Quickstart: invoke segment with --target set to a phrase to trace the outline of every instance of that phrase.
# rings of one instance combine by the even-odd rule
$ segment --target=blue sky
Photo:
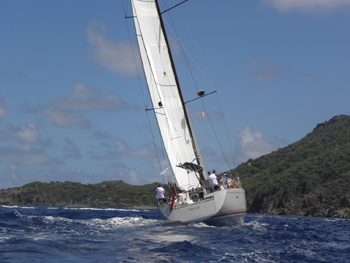
[[[85,183],[97,183],[107,180],[122,180],[127,183],[139,185],[162,180],[154,147],[160,148],[159,138],[154,145],[144,109],[144,105],[128,35],[127,24],[135,47],[135,43],[132,20],[125,21],[123,8],[127,1],[95,0],[55,1],[33,0],[1,0],[0,8],[0,188],[16,187],[35,181],[71,181]],[[299,140],[311,132],[316,125],[340,114],[350,115],[350,73],[350,0],[344,0],[271,0],[237,1],[192,0],[171,13],[173,23],[185,27],[180,13],[188,14],[192,8],[218,94],[237,164],[281,148]],[[197,136],[208,169],[225,170],[210,149],[210,143]],[[188,79],[185,68],[176,44],[172,44],[177,67],[186,99],[192,99],[194,92],[187,92]],[[200,103],[191,103],[189,110],[205,130],[210,126],[206,119],[198,117],[203,110]],[[209,95],[204,103],[208,105],[208,113],[215,118],[217,111],[211,107],[212,101]],[[190,54],[197,52],[189,44],[189,38],[184,38],[184,43]],[[167,1],[169,7],[179,1]],[[168,32],[171,42],[175,38]],[[157,129],[152,126],[152,130],[156,135]],[[165,15],[165,20],[170,23],[169,17]]]

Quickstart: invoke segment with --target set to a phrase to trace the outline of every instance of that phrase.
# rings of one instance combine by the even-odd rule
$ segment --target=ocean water
[[[209,226],[203,223],[187,224],[162,220],[156,210],[140,209],[107,209],[85,208],[8,206],[2,205],[0,209],[0,262],[117,262],[350,262],[350,220],[285,216],[276,216],[247,214],[244,225],[234,228]]]

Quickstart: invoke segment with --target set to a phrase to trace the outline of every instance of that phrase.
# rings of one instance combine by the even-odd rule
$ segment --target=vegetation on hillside
[[[242,182],[246,191],[248,212],[257,213],[267,213],[321,216],[350,217],[350,116],[335,116],[329,121],[318,125],[314,130],[301,140],[288,146],[254,160],[250,159],[236,168],[242,176]]]
[[[350,116],[335,116],[330,121],[320,124],[310,133],[301,140],[283,148],[254,160],[250,159],[236,168],[241,176],[241,180],[246,193],[248,212],[287,215],[320,216],[329,217],[350,218]],[[154,196],[157,183],[140,186],[135,186],[127,184],[122,181],[111,181],[98,184],[83,184],[71,182],[55,182],[47,183],[35,182],[19,187],[0,190],[0,204],[19,205],[75,206],[96,207],[130,207],[155,206]]]
[[[96,207],[111,207],[115,208],[128,207],[155,206],[155,190],[159,183],[155,183],[141,186],[135,186],[127,184],[122,181],[107,181],[97,184],[89,184],[85,185],[80,183],[72,182],[53,182],[47,183],[35,182],[27,184],[21,187],[12,188],[4,190],[0,190],[0,204],[33,205],[58,206],[73,206]]]

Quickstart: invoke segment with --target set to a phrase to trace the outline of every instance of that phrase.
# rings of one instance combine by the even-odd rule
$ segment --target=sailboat
[[[192,127],[179,83],[170,49],[159,6],[157,0],[131,0],[132,15],[144,73],[146,80],[155,116],[167,155],[175,185],[179,189],[186,195],[185,202],[181,202],[175,196],[169,204],[158,205],[158,211],[164,219],[189,223],[202,222],[212,225],[223,226],[233,226],[243,224],[246,211],[245,191],[241,187],[215,190],[211,188],[201,154]],[[200,91],[196,94],[200,97],[204,95],[204,91]]]

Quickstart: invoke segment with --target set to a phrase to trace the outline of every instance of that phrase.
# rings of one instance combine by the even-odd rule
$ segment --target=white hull
[[[175,68],[160,9],[156,0],[131,0],[135,31],[148,90],[152,104],[151,109],[154,113],[167,155],[176,187],[182,190],[187,196],[185,203],[175,202],[172,210],[170,204],[157,207],[159,212],[165,219],[184,222],[205,222],[209,224],[229,226],[242,224],[246,211],[245,197],[243,189],[218,190],[212,193],[206,193],[211,190],[204,165],[187,110],[186,105]],[[195,100],[206,96],[204,91],[198,91]]]
[[[222,207],[219,212],[215,215],[204,221],[204,223],[211,225],[220,226],[236,226],[244,224],[244,220],[246,213],[246,206],[245,193],[244,189],[227,189],[224,203]]]
[[[172,212],[170,212],[171,204],[165,205],[158,207],[158,210],[164,219],[174,221],[178,221],[190,223],[202,221],[210,225],[221,226],[235,226],[243,224],[246,211],[245,191],[242,189],[229,189],[225,190],[219,190],[209,194],[204,195],[204,198],[199,200],[200,201],[182,205],[175,202],[174,207]]]

